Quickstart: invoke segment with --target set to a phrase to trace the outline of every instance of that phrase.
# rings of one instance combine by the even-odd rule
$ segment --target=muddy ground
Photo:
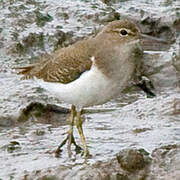
[[[63,180],[110,180],[180,180],[180,96],[179,92],[180,82],[180,2],[176,0],[138,1],[132,0],[110,0],[104,1],[76,0],[64,0],[60,1],[54,0],[0,0],[0,108],[0,180]],[[148,98],[146,94],[136,87],[130,87],[117,98],[103,105],[89,108],[84,110],[84,130],[92,157],[85,164],[83,156],[74,154],[72,159],[69,160],[65,146],[59,158],[55,157],[54,153],[59,143],[65,138],[68,128],[67,119],[69,111],[69,106],[39,87],[35,82],[27,80],[22,81],[12,68],[36,62],[39,57],[52,52],[59,48],[67,46],[87,36],[91,36],[97,33],[100,28],[109,22],[122,18],[128,18],[137,23],[143,33],[165,39],[169,44],[152,46],[144,43],[144,56],[143,60],[145,69],[144,74],[154,83],[156,97]],[[79,135],[75,130],[75,136],[80,144]]]

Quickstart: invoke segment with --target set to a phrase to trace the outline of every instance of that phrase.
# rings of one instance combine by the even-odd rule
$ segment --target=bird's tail
[[[33,64],[31,65],[19,67],[14,67],[13,69],[17,70],[17,74],[21,74],[25,75],[30,73],[30,72],[35,66],[35,64]]]

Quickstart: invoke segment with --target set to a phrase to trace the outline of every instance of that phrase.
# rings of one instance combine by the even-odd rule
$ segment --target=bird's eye
[[[120,34],[123,36],[125,36],[129,33],[124,29],[123,28],[120,32]]]

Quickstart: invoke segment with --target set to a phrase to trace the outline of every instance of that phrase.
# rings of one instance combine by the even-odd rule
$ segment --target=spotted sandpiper
[[[141,35],[140,31],[135,24],[128,20],[118,20],[110,23],[103,28],[95,37],[83,40],[64,48],[58,50],[53,53],[47,58],[42,59],[39,63],[30,65],[25,67],[20,67],[20,74],[24,75],[23,79],[28,79],[32,78],[44,88],[52,93],[61,100],[73,105],[71,106],[70,127],[67,137],[58,148],[56,152],[58,153],[63,145],[68,141],[68,153],[71,157],[71,144],[73,143],[77,149],[80,148],[75,142],[73,135],[73,127],[75,122],[79,133],[83,147],[85,157],[88,157],[89,153],[82,127],[82,123],[81,112],[83,108],[95,105],[102,104],[115,97],[127,86],[132,77],[137,65],[141,62],[139,55],[142,54],[142,49],[140,43],[140,39]]]

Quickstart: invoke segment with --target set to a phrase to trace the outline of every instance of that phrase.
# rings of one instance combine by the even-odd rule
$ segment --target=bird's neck
[[[136,43],[134,44],[130,44],[127,42],[119,41],[111,36],[107,34],[106,36],[99,35],[96,39],[97,40],[96,47],[95,61],[97,65],[98,68],[108,77],[112,79],[120,79],[124,77],[122,76],[131,76],[135,68],[135,61],[134,52],[136,51],[137,47]],[[116,73],[120,71],[121,70],[118,69],[122,69],[121,72],[124,72],[124,74],[120,74]]]

